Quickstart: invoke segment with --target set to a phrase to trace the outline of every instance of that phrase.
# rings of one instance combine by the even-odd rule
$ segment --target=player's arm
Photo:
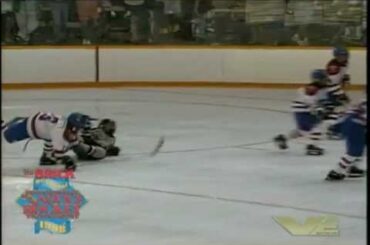
[[[67,142],[65,139],[64,134],[65,129],[64,129],[62,125],[60,126],[62,127],[56,127],[51,133],[51,139],[53,147],[53,157],[57,164],[61,164],[66,166],[67,167],[74,164],[75,161],[70,156],[66,155],[67,151],[71,148],[79,143],[77,136],[74,139]]]
[[[120,151],[120,148],[119,147],[114,145],[114,143],[110,145],[109,145],[106,150],[107,152],[107,156],[118,156]],[[115,142],[115,137],[114,140],[113,142]]]

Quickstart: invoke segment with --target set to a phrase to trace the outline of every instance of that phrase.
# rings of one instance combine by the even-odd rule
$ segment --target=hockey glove
[[[345,74],[342,80],[342,83],[345,84],[350,84],[350,79],[351,81],[350,76],[349,74]]]
[[[60,160],[63,165],[64,165],[66,170],[74,170],[72,171],[76,170],[76,166],[77,167],[73,158],[69,156],[62,156]]]
[[[120,151],[120,148],[116,146],[111,146],[107,148],[106,152],[107,156],[118,156]]]
[[[337,97],[339,98],[337,98],[340,103],[342,103],[342,105],[345,105],[350,103],[350,99],[346,94],[342,94]]]

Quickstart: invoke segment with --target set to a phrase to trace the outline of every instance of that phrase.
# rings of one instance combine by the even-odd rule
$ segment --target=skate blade
[[[328,177],[327,178],[326,176],[325,181],[334,182],[342,181],[346,178],[340,178],[342,179],[337,178],[339,179]]]
[[[311,153],[306,155],[310,156],[321,156],[325,154],[322,153]]]
[[[350,175],[346,177],[348,178],[362,178],[367,176],[364,174],[362,175]]]
[[[347,181],[345,180],[349,181],[354,180],[352,181],[359,180],[364,177],[367,177],[365,176],[358,176],[354,177],[346,176],[345,178],[339,179],[335,179],[330,177],[326,177],[325,180],[325,181],[332,182]]]

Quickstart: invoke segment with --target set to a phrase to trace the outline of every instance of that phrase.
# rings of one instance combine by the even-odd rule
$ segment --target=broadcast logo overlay
[[[43,230],[55,234],[66,234],[70,232],[72,227],[72,221],[79,218],[80,210],[87,202],[84,196],[71,185],[70,179],[74,177],[74,172],[62,170],[39,168],[33,172],[29,170],[25,173],[29,175],[31,172],[34,177],[32,190],[26,190],[16,201],[23,209],[23,213],[27,218],[36,220],[34,227],[35,234],[39,233]]]
[[[293,236],[339,236],[338,219],[334,216],[312,216],[306,218],[303,224],[301,224],[294,218],[287,216],[278,216],[273,218],[278,224]]]

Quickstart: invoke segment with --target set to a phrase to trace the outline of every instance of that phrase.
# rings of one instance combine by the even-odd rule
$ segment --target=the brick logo
[[[81,207],[85,205],[87,201],[84,196],[73,187],[70,182],[70,178],[74,178],[74,173],[70,171],[50,169],[40,169],[34,171],[33,190],[27,190],[17,199],[17,203],[23,208],[23,213],[27,218],[36,219],[34,230],[36,234],[43,230],[53,233],[62,234],[68,234],[71,230],[71,220],[75,220],[79,218]],[[30,170],[26,173],[30,174]]]

